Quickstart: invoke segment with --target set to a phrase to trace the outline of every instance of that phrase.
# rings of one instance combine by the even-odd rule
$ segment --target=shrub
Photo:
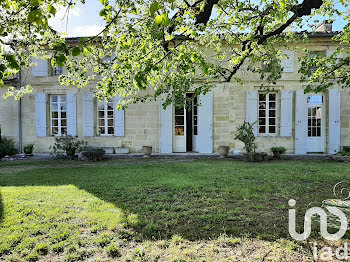
[[[25,154],[32,154],[33,153],[34,145],[35,144],[29,144],[23,147],[25,148],[23,149]]]
[[[104,155],[105,155],[105,151],[101,148],[95,147],[86,147],[82,149],[82,150],[79,154],[79,159],[82,160],[96,161],[100,161],[102,160]]]
[[[286,152],[286,148],[284,147],[271,147],[270,149],[274,156],[274,158],[280,158],[282,154],[284,154]]]
[[[14,141],[13,140],[8,138],[2,137],[0,143],[0,158],[2,158],[6,156],[7,155],[13,155],[17,154],[18,151],[17,150],[15,147]]]
[[[37,244],[35,248],[35,250],[38,254],[42,255],[46,255],[48,252],[48,244],[44,243],[40,243],[42,244]]]
[[[338,155],[343,156],[350,156],[350,151],[348,151],[344,149],[340,151],[336,154]]]
[[[121,256],[119,248],[115,243],[110,243],[110,245],[105,248],[105,249],[107,253],[110,257],[119,257]]]
[[[254,123],[252,124],[250,124],[249,122],[245,122],[240,126],[237,128],[238,133],[235,138],[236,139],[237,139],[244,143],[245,147],[244,147],[247,153],[255,152],[256,148],[255,140],[255,136],[253,132],[253,127]]]
[[[73,157],[75,154],[76,150],[87,144],[84,140],[79,140],[75,137],[68,135],[63,135],[65,136],[57,137],[55,138],[55,142],[53,146],[50,146],[50,149],[52,149],[54,154],[58,155],[59,154],[65,152],[68,156]]]

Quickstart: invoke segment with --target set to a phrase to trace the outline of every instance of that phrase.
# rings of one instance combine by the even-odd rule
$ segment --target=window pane
[[[266,115],[266,111],[264,110],[259,110],[259,117],[265,117]]]
[[[61,126],[67,126],[67,120],[66,119],[62,119],[61,122]]]
[[[311,116],[312,112],[311,108],[308,108],[308,116]]]
[[[52,118],[58,118],[58,112],[52,112]]]
[[[198,135],[198,131],[197,126],[194,126],[194,135]]]
[[[259,109],[266,109],[266,102],[259,102]]]
[[[194,116],[194,125],[197,125],[197,120],[198,122],[197,117],[197,116]]]
[[[275,125],[276,123],[275,118],[269,118],[269,125]]]
[[[99,111],[98,114],[99,119],[100,118],[104,118],[104,111]]]
[[[269,94],[269,100],[272,101],[276,101],[276,94]]]
[[[58,127],[53,127],[52,130],[52,134],[54,135],[58,134]]]
[[[184,125],[184,116],[175,116],[175,125]]]
[[[99,101],[98,106],[98,110],[104,110],[104,103],[100,103]]]
[[[113,135],[114,133],[114,128],[112,127],[108,127],[108,134],[109,134]]]
[[[105,134],[105,128],[103,127],[99,127],[99,134]]]
[[[184,113],[184,107],[180,108],[177,106],[175,108],[175,115],[183,115]]]
[[[182,135],[180,136],[184,135],[184,126],[175,126],[175,135]]]
[[[52,103],[51,106],[51,111],[57,111],[58,109],[58,104],[56,103]]]
[[[311,133],[313,137],[316,136],[316,127],[312,127]]]
[[[316,130],[317,134],[316,134],[319,138],[321,135],[321,127],[317,127]]]
[[[61,128],[61,134],[64,135],[62,134],[67,134],[67,128],[65,127],[63,128]]]
[[[266,125],[266,118],[259,118],[259,125]]]
[[[99,119],[99,126],[104,126],[105,124],[105,120],[103,119]]]
[[[269,105],[270,110],[271,109],[275,109],[276,107],[276,103],[274,102],[270,102]]]
[[[113,110],[113,103],[109,102],[107,105],[107,110]]]
[[[113,118],[113,111],[108,111],[107,114],[108,119],[109,118]]]
[[[52,122],[52,126],[53,126],[57,127],[58,125],[58,120],[53,120]]]
[[[276,127],[274,126],[269,126],[269,133],[272,134],[276,133]]]
[[[276,117],[276,110],[269,110],[269,116],[272,117]]]
[[[197,115],[197,106],[194,106],[193,109],[194,109],[194,113],[192,114]]]
[[[266,133],[266,127],[264,126],[259,126],[259,133]]]
[[[310,127],[312,124],[311,118],[309,118],[308,121],[308,126]]]
[[[66,102],[66,96],[65,95],[61,95],[60,98],[60,102],[63,103],[61,102]]]
[[[62,103],[64,104],[61,104],[60,110],[62,111],[66,111],[67,109],[66,103]]]
[[[259,94],[259,101],[266,101],[266,94]]]
[[[113,127],[114,125],[113,121],[114,123],[113,119],[108,119],[108,125],[109,127]]]
[[[61,112],[61,118],[66,118],[66,112]]]
[[[58,96],[53,95],[52,97],[51,95],[51,101],[53,102],[57,102],[58,100]]]

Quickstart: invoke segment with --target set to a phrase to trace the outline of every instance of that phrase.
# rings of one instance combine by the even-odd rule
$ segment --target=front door
[[[322,95],[307,96],[307,104],[308,124],[307,128],[308,132],[307,141],[307,152],[312,153],[323,153],[325,150],[325,125],[323,99]]]
[[[198,152],[198,119],[197,102],[197,98],[195,98],[193,93],[187,93],[186,96],[186,100],[187,106],[181,105],[176,105],[174,108],[174,137],[173,141],[174,143],[173,152],[189,152],[193,151]]]
[[[182,105],[175,105],[174,112],[175,110],[174,119],[174,145],[173,152],[185,152],[187,151],[186,142],[187,137],[186,134],[186,110],[184,106]]]

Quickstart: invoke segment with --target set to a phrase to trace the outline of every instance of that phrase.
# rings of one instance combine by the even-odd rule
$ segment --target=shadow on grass
[[[323,185],[331,185],[345,178],[350,179],[350,168],[343,165],[317,162],[300,163],[288,162],[281,163],[251,164],[242,162],[220,161],[197,161],[185,163],[136,164],[82,167],[43,168],[25,171],[0,177],[0,186],[57,186],[71,184],[92,194],[105,201],[112,203],[126,213],[138,214],[141,222],[132,228],[146,238],[160,238],[165,239],[177,234],[190,240],[215,238],[224,233],[234,236],[253,236],[271,240],[288,236],[288,208],[287,203],[290,198],[295,198],[300,206],[306,208],[309,203],[315,201],[321,201],[331,196],[332,186],[328,188]]]

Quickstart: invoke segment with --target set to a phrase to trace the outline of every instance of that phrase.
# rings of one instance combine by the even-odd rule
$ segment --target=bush
[[[11,156],[17,154],[18,151],[17,150],[15,147],[15,144],[13,140],[8,138],[2,137],[0,141],[0,158],[2,158],[6,156],[7,155]]]
[[[350,156],[350,151],[348,151],[344,149],[340,151],[337,153],[337,155],[342,156]]]
[[[34,145],[35,144],[29,144],[23,147],[25,148],[23,149],[25,154],[32,154],[33,153]]]
[[[274,156],[274,158],[280,158],[282,154],[284,154],[286,152],[286,148],[284,147],[271,147],[270,149]]]
[[[105,151],[101,148],[95,147],[86,147],[82,149],[82,150],[79,154],[79,160],[97,161],[101,161],[102,160],[104,155],[105,155]]]
[[[65,152],[68,156],[73,157],[75,154],[76,150],[87,144],[84,140],[79,140],[75,137],[68,135],[63,135],[65,136],[57,137],[55,138],[55,142],[53,146],[50,146],[50,149],[52,149],[54,154],[58,155]]]

